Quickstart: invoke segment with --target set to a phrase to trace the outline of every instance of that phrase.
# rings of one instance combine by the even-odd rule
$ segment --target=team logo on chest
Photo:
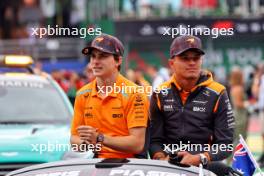
[[[203,94],[208,97],[210,97],[210,92],[207,90],[205,90],[204,92],[203,90]]]
[[[123,114],[121,113],[117,113],[119,114],[112,114],[112,117],[115,118],[123,118]]]
[[[193,109],[194,112],[206,112],[206,108],[204,107],[200,107],[194,106]]]
[[[173,105],[164,105],[163,107],[164,111],[173,111],[174,110]]]
[[[176,101],[173,99],[165,99],[164,102],[169,103]]]
[[[168,89],[163,89],[159,92],[163,95],[161,96],[167,96],[169,92],[168,93]]]

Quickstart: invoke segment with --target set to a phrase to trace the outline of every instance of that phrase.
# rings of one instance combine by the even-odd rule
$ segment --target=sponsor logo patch
[[[168,90],[167,89],[163,89],[160,91],[163,96],[167,96],[168,94]]]
[[[201,104],[206,104],[208,101],[195,100],[191,101],[194,103]]]
[[[168,102],[174,102],[176,100],[172,99],[166,99],[163,101]]]
[[[122,118],[123,116],[123,114],[112,114],[112,117],[115,118]]]
[[[204,107],[193,107],[193,111],[196,112],[206,112],[206,108]]]
[[[164,111],[173,111],[173,106],[171,105],[164,105],[163,107]]]

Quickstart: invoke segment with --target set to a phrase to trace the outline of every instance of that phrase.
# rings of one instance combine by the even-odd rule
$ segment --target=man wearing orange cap
[[[148,117],[148,100],[145,94],[136,91],[128,92],[123,91],[119,92],[108,92],[109,88],[113,90],[114,86],[131,86],[138,87],[136,85],[122,76],[119,72],[122,61],[124,50],[123,44],[116,38],[107,34],[103,34],[97,37],[92,41],[91,45],[83,49],[83,53],[90,56],[90,63],[93,73],[96,78],[90,83],[81,88],[77,94],[74,107],[74,115],[71,130],[71,145],[79,145],[101,144],[102,147],[100,151],[96,153],[96,157],[105,158],[129,158],[134,157],[143,150],[145,142],[145,135]]]

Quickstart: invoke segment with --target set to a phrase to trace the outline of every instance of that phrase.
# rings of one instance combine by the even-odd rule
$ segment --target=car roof
[[[58,161],[54,162],[31,166],[14,171],[8,174],[7,175],[7,176],[11,176],[28,172],[46,169],[49,169],[59,167],[64,167],[62,166],[68,167],[82,165],[101,165],[101,168],[111,168],[111,164],[135,165],[144,166],[159,167],[163,167],[172,169],[176,169],[195,173],[199,173],[199,168],[197,167],[192,166],[188,167],[180,167],[176,165],[172,164],[171,164],[167,161],[154,160],[146,159],[128,159],[124,162],[121,161],[125,159],[114,159],[108,161],[110,162],[104,162],[104,159],[72,159],[74,160],[70,160]],[[207,175],[215,175],[210,172],[206,170],[204,170],[204,174]],[[106,167],[102,167],[102,165],[106,165]],[[118,160],[118,162],[114,162],[117,161]]]
[[[20,73],[3,73],[5,74],[0,74],[0,80],[13,80],[30,81],[36,82],[49,83],[51,81],[51,77],[48,75],[38,75],[34,74]]]

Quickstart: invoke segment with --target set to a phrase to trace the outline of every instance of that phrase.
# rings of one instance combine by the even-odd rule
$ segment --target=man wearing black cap
[[[153,159],[168,160],[168,152],[178,152],[178,157],[181,158],[181,163],[198,166],[200,163],[204,165],[212,161],[219,161],[224,159],[232,153],[233,146],[232,145],[233,137],[234,119],[232,110],[228,96],[225,87],[214,81],[210,72],[201,69],[202,63],[202,57],[205,53],[202,49],[200,38],[193,36],[178,36],[172,43],[170,49],[170,57],[169,64],[174,73],[170,80],[162,84],[160,90],[152,95],[150,106],[150,117],[151,121],[150,130],[151,137],[150,148],[150,153]]]
[[[145,141],[145,133],[147,125],[148,115],[148,100],[145,94],[136,92],[135,89],[130,92],[121,90],[124,86],[137,87],[136,85],[122,76],[119,72],[124,50],[123,44],[116,38],[106,34],[96,37],[91,43],[91,45],[83,49],[83,54],[90,55],[90,63],[94,76],[96,77],[95,80],[81,88],[77,94],[74,107],[74,115],[71,130],[71,143],[74,148],[77,144],[79,150],[83,150],[81,146],[85,146],[95,151],[96,157],[105,158],[132,158],[143,150]],[[98,148],[99,144],[103,148]]]

